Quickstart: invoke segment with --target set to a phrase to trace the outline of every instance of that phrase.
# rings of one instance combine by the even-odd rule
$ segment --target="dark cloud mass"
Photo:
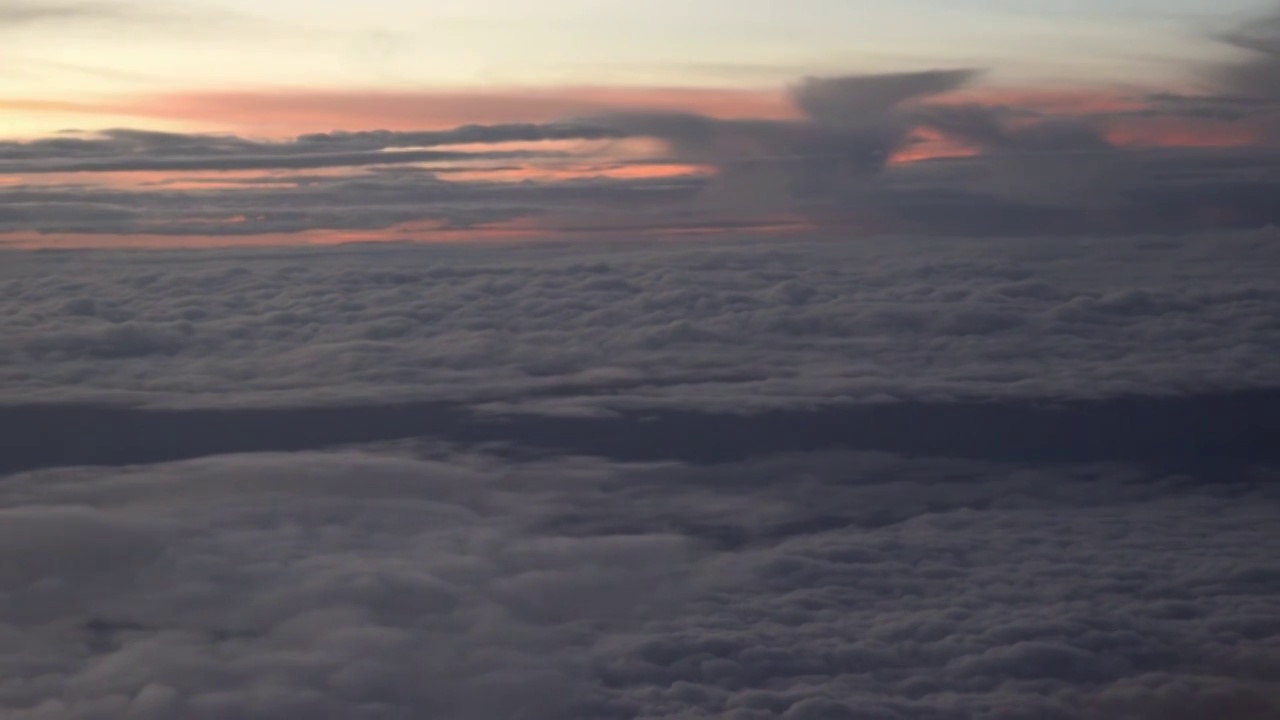
[[[28,141],[0,142],[0,172],[18,174],[115,172],[166,170],[257,170],[371,166],[430,161],[519,157],[523,154],[498,151],[468,153],[425,150],[419,148],[451,144],[608,138],[616,135],[601,128],[560,125],[515,124],[488,126],[463,126],[450,131],[430,132],[340,132],[304,135],[288,142],[257,141],[231,136],[168,133],[123,129],[109,130],[90,137],[61,137]]]
[[[784,457],[744,464],[631,466],[573,457],[513,464],[480,454],[442,454],[426,449],[238,456],[114,471],[74,469],[8,477],[0,494],[3,669],[0,704],[9,718],[379,718],[833,718],[1271,718],[1280,706],[1277,694],[1275,478],[1245,468],[1211,486],[1109,466],[1038,468],[850,453]]]
[[[1218,69],[1216,79],[1225,93],[1250,99],[1280,102],[1280,9],[1268,16],[1251,22],[1246,26],[1225,35],[1224,40],[1244,51],[1247,56],[1242,60],[1230,63]]]
[[[630,112],[601,115],[580,120],[629,134],[653,137],[669,142],[676,157],[692,162],[709,164],[719,168],[718,184],[712,191],[745,209],[771,193],[781,193],[774,201],[785,200],[786,195],[825,196],[849,183],[883,170],[892,154],[904,146],[915,123],[903,109],[903,103],[958,88],[975,75],[972,71],[962,70],[806,79],[790,88],[791,101],[806,119],[797,121],[723,120],[688,114]]]

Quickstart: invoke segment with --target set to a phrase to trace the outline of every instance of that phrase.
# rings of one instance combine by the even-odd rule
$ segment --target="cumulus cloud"
[[[1182,238],[1012,239],[879,238],[705,241],[679,246],[615,240],[603,244],[431,246],[381,245],[250,251],[97,252],[9,252],[0,264],[0,389],[12,400],[81,400],[122,396],[169,404],[421,400],[559,404],[559,408],[674,406],[731,409],[802,406],[841,400],[1066,397],[1180,393],[1275,386],[1277,338],[1276,246],[1274,232],[1190,235]]]
[[[1240,50],[1244,57],[1209,68],[1208,85],[1201,94],[1137,93],[1118,105],[1066,112],[994,103],[960,103],[955,94],[978,76],[968,69],[805,79],[791,88],[790,99],[800,118],[793,120],[725,120],[695,114],[631,111],[592,118],[603,125],[667,141],[677,157],[718,167],[718,179],[703,190],[703,200],[715,208],[743,212],[800,211],[815,222],[834,224],[854,218],[881,228],[983,233],[1167,231],[1210,224],[1251,227],[1275,224],[1280,218],[1262,198],[1280,190],[1280,175],[1272,151],[1251,157],[1248,182],[1212,172],[1236,152],[1215,147],[1227,145],[1274,148],[1280,112],[1276,104],[1278,12],[1218,38]],[[919,203],[897,191],[897,171],[885,162],[919,141],[918,130],[939,134],[977,154],[956,168],[945,168],[932,191],[937,196],[956,195],[967,213],[935,203]],[[1177,163],[1180,173],[1199,175],[1202,185],[1192,191],[1169,179],[1168,166]]]
[[[905,103],[959,88],[975,75],[970,70],[938,70],[923,72],[805,79],[790,88],[791,102],[804,118],[800,120],[726,120],[691,114],[644,112],[602,114],[581,120],[630,134],[654,137],[668,142],[677,157],[692,162],[717,166],[721,185],[711,188],[721,196],[744,207],[776,191],[792,195],[826,195],[883,169],[893,153],[904,146],[914,125],[902,110]]]
[[[522,717],[941,718],[1212,717],[1261,720],[1280,710],[1276,656],[1276,496],[1262,469],[1237,468],[1207,484],[1116,466],[1037,468],[868,454],[814,454],[699,467],[668,463],[633,467],[600,460],[557,458],[513,464],[491,456],[399,450],[233,456],[120,470],[70,469],[7,477],[0,489],[0,710],[14,720],[135,718],[457,718]]]
[[[928,127],[983,153],[967,181],[983,185],[998,197],[1078,203],[1081,188],[1114,200],[1116,168],[1122,157],[1092,118],[1031,117],[997,106],[928,103],[929,98],[962,88],[978,75],[974,70],[960,69],[907,73],[808,78],[790,87],[791,102],[803,118],[796,120],[724,120],[688,114],[634,112],[599,116],[585,120],[632,134],[646,135],[667,141],[677,158],[717,166],[720,175],[709,190],[713,198],[746,209],[765,203],[807,206],[817,202],[837,204],[842,212],[883,212],[886,167],[890,158],[911,145],[916,130]],[[1110,193],[1096,185],[1106,179]]]

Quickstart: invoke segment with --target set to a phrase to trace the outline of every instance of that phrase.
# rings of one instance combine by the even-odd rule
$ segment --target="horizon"
[[[8,0],[0,6],[0,35],[11,41],[0,78],[0,200],[12,209],[0,218],[0,245],[9,247],[291,244],[400,240],[555,238],[582,229],[659,234],[675,226],[736,231],[984,233],[1168,232],[1190,227],[1256,228],[1278,221],[1266,198],[1280,187],[1280,96],[1270,79],[1279,67],[1280,7],[1242,0],[1207,11],[1197,2],[1045,5],[1019,10],[1006,3],[879,5],[808,0],[783,6],[761,0],[728,15],[717,1],[678,12],[658,2],[599,7],[561,0],[532,9],[520,3],[424,8],[390,1],[347,8],[325,5],[301,20],[297,8],[221,0],[158,8],[137,3]],[[621,56],[647,73],[613,72]],[[1194,194],[1175,176],[1200,175]],[[897,58],[870,51],[881,45],[903,50]],[[328,73],[325,63],[349,63],[348,71]],[[984,212],[968,212],[957,204],[986,205]],[[444,32],[453,44],[428,42]]]

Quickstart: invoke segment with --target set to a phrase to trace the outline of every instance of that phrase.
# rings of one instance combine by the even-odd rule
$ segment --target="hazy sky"
[[[1170,59],[1213,51],[1202,35],[1213,22],[1268,6],[1258,0],[1101,0],[1017,2],[1010,0],[901,0],[892,4],[862,0],[618,0],[607,2],[580,0],[471,0],[334,2],[227,0],[177,3],[43,0],[6,0],[0,4],[4,35],[3,93],[46,96],[120,89],[260,85],[351,86],[546,83],[756,84],[809,71],[875,71],[961,64],[993,66],[1011,77],[1146,79]]]
[[[67,127],[90,128],[121,124],[98,110],[78,111],[73,104],[108,96],[255,88],[356,89],[580,85],[761,87],[806,75],[877,72],[960,66],[986,68],[993,83],[1184,83],[1186,62],[1223,54],[1210,37],[1215,28],[1270,6],[1265,0],[1102,0],[1015,2],[1011,0],[901,0],[892,4],[867,0],[617,0],[609,2],[582,0],[442,0],[426,3],[392,0],[353,2],[190,0],[183,2],[92,0],[0,0],[0,136],[28,135]]]

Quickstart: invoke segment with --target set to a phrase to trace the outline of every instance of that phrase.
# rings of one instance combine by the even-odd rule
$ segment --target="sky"
[[[7,0],[0,4],[0,242],[10,246],[220,245],[551,237],[582,232],[699,232],[747,228],[867,233],[887,229],[930,233],[1168,231],[1191,226],[1257,227],[1276,220],[1260,198],[1271,190],[1276,144],[1277,9],[1273,2],[901,2],[618,2],[358,3],[146,2]]]
[[[1208,37],[1213,25],[1261,11],[1267,4],[1246,0],[1209,4],[1196,2],[1014,2],[915,0],[893,4],[823,0],[676,3],[652,2],[470,2],[258,3],[237,0],[173,3],[60,2],[56,0],[7,0],[0,15],[6,45],[0,91],[11,102],[30,103],[7,112],[0,134],[15,135],[77,127],[99,128],[127,117],[90,109],[66,119],[48,111],[58,104],[100,103],[130,113],[136,96],[262,90],[277,92],[400,90],[551,88],[571,86],[768,88],[805,75],[885,72],[955,66],[991,68],[994,79],[1016,83],[1186,83],[1176,64],[1221,54]],[[192,129],[226,129],[227,117],[182,117]]]

